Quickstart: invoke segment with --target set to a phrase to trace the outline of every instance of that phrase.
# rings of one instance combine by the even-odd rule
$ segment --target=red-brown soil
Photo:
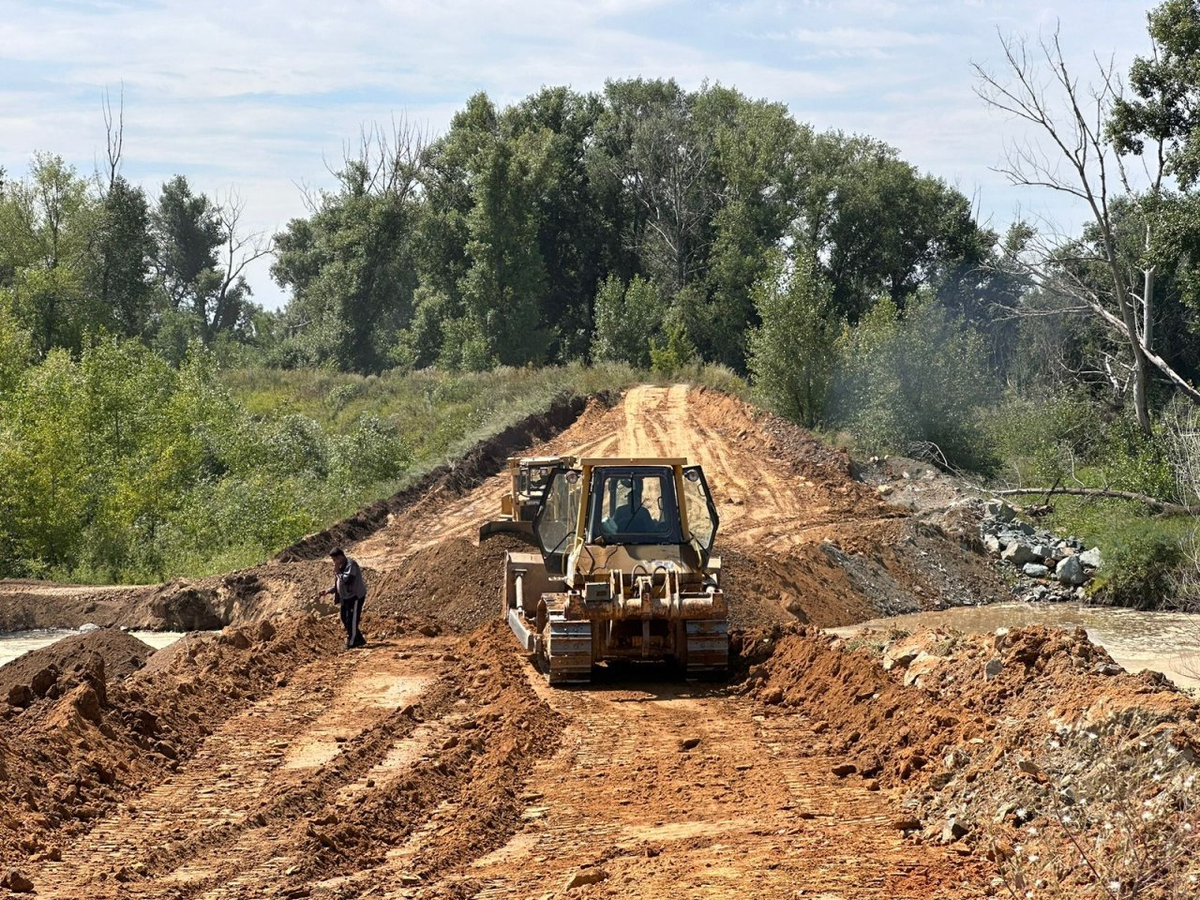
[[[27,653],[15,660],[0,667],[0,699],[10,696],[15,689],[29,688],[28,697],[51,695],[57,696],[65,692],[66,685],[58,686],[59,678],[78,679],[82,672],[97,668],[93,656],[98,657],[106,679],[121,679],[144,666],[153,649],[138,638],[115,629],[101,629],[87,633],[68,636],[49,646]]]
[[[974,898],[1004,893],[1010,858],[985,841],[983,787],[999,792],[1018,767],[1020,742],[1045,737],[1047,708],[1065,722],[1112,709],[1146,709],[1184,747],[1194,713],[1187,699],[1145,679],[1107,674],[1104,653],[1062,632],[1016,634],[1000,644],[942,635],[887,672],[882,657],[821,636],[813,626],[848,624],[888,613],[992,599],[1005,593],[980,555],[854,478],[846,455],[725,395],[680,386],[631,390],[618,405],[598,401],[568,414],[569,427],[528,449],[538,454],[686,456],[704,466],[723,520],[718,545],[742,661],[731,684],[685,683],[660,670],[606,671],[589,690],[550,690],[497,619],[502,554],[521,542],[502,534],[477,544],[477,526],[497,512],[504,487],[497,445],[254,569],[217,578],[125,591],[106,607],[92,590],[33,584],[0,585],[0,612],[62,604],[68,619],[90,604],[97,624],[235,623],[219,635],[192,636],[152,656],[131,675],[84,665],[57,693],[6,708],[0,728],[0,862],[11,871],[0,887],[31,884],[41,897],[779,898]],[[364,565],[368,579],[367,649],[343,652],[333,607],[315,598],[328,579],[327,545],[336,540]],[[951,812],[964,826],[942,842],[943,822]],[[996,678],[980,674],[995,654],[1002,660]]]

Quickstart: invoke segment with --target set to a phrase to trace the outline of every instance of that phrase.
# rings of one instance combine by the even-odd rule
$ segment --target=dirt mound
[[[399,712],[398,718],[417,722],[438,719],[451,734],[402,776],[336,821],[297,823],[294,834],[310,862],[292,875],[297,885],[379,864],[398,846],[402,846],[432,809],[451,802],[454,814],[439,831],[436,839],[411,858],[407,867],[413,882],[429,880],[454,866],[473,860],[502,845],[521,826],[524,807],[519,786],[535,761],[555,751],[564,720],[532,692],[521,668],[526,664],[515,654],[504,651],[507,639],[503,626],[496,621],[471,635],[450,667],[415,708]]]
[[[60,585],[26,580],[0,581],[0,633],[45,628],[78,628],[86,624],[95,624],[103,627],[116,626],[138,627],[139,612],[152,588],[127,586],[103,587]]]
[[[749,681],[756,696],[769,705],[800,708],[825,720],[844,736],[836,749],[855,765],[858,773],[894,784],[905,782],[957,745],[961,770],[967,757],[975,758],[987,771],[995,767],[994,755],[1032,748],[1061,724],[1093,716],[1131,713],[1164,721],[1195,721],[1198,712],[1194,702],[1159,675],[1128,675],[1100,648],[1090,642],[1082,628],[1074,632],[1034,626],[994,635],[972,636],[941,630],[887,640],[868,634],[845,641],[808,628],[784,635],[762,663],[751,668]],[[962,747],[985,738],[990,748],[987,759]],[[996,743],[1002,730],[1013,744]]]
[[[66,637],[49,646],[28,653],[0,667],[0,702],[7,698],[10,705],[24,707],[41,697],[49,696],[53,699],[65,693],[79,681],[83,674],[96,668],[95,656],[99,658],[104,680],[111,683],[120,680],[143,667],[155,650],[135,637],[115,629],[101,629],[96,631]]]
[[[494,534],[476,546],[465,539],[457,538],[420,550],[401,561],[396,570],[385,573],[369,587],[369,605],[372,612],[413,617],[428,617],[455,631],[470,632],[500,617],[500,595],[506,550],[530,551],[530,546],[515,535]]]
[[[1054,883],[1090,884],[1091,875],[1075,853],[1063,852],[1072,839],[1104,848],[1106,867],[1124,851],[1104,843],[1113,837],[1112,826],[1136,807],[1139,826],[1196,808],[1187,793],[1196,777],[1200,751],[1199,707],[1160,675],[1126,673],[1083,632],[1031,627],[973,636],[947,631],[836,639],[806,628],[746,647],[764,661],[749,668],[748,689],[771,711],[797,710],[824,723],[824,749],[839,760],[835,773],[896,789],[906,810],[897,825],[932,840],[966,843],[1006,865],[1020,867],[1014,846],[1036,840],[1054,854]],[[1194,826],[1180,823],[1176,838],[1186,838]],[[1061,825],[1054,841],[1046,837],[1046,825]],[[1025,876],[1012,869],[1015,885]],[[1144,818],[1142,809],[1162,810]]]
[[[61,673],[52,689],[23,708],[9,707],[0,744],[0,768],[9,798],[0,830],[13,832],[1,843],[0,863],[18,853],[27,857],[52,852],[61,840],[87,829],[90,823],[115,808],[122,798],[145,788],[188,757],[213,728],[288,677],[288,673],[340,645],[338,631],[330,619],[309,618],[277,629],[267,624],[255,630],[229,629],[219,635],[192,635],[151,656],[142,642],[118,632],[96,632],[73,639],[70,647],[52,646]],[[104,653],[113,655],[115,672],[127,671],[133,658],[148,659],[147,665],[118,681],[106,670]]]

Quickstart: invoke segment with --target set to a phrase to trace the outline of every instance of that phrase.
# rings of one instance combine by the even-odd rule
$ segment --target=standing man
[[[330,554],[334,571],[334,583],[332,587],[321,592],[319,596],[330,594],[334,596],[334,602],[340,606],[340,617],[347,634],[346,649],[365,646],[367,642],[359,629],[362,611],[366,595],[366,587],[359,564],[354,560],[347,557],[342,549],[336,548]]]

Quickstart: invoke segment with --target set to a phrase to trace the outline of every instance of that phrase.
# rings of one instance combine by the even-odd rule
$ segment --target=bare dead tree
[[[1097,61],[1098,81],[1083,88],[1066,64],[1057,28],[1050,38],[1040,38],[1033,53],[1025,40],[1000,38],[1005,58],[1004,78],[975,65],[977,79],[976,93],[991,107],[1032,125],[1045,143],[1011,143],[1000,171],[1015,184],[1039,187],[1076,198],[1086,205],[1099,238],[1094,248],[1053,233],[1033,236],[1022,253],[1013,255],[1006,262],[1031,284],[1094,316],[1128,349],[1133,361],[1131,382],[1134,404],[1140,427],[1148,434],[1151,428],[1146,392],[1151,365],[1194,402],[1200,403],[1200,392],[1153,351],[1152,304],[1155,268],[1143,259],[1132,259],[1120,248],[1113,218],[1113,201],[1136,199],[1126,162],[1116,152],[1105,130],[1114,105],[1122,93],[1112,62]],[[1164,149],[1161,141],[1140,158],[1152,198],[1162,189]],[[1152,204],[1132,204],[1144,218],[1145,251],[1153,240]],[[1107,274],[1099,282],[1087,276],[1097,268]]]
[[[244,277],[247,267],[255,261],[272,253],[274,249],[273,238],[262,231],[243,233],[240,227],[246,202],[237,191],[231,188],[217,203],[216,213],[224,236],[218,273],[219,279],[213,294],[213,307],[207,319],[210,335],[233,329],[242,308],[242,300],[249,290]]]
[[[606,167],[613,178],[623,185],[641,209],[644,218],[626,238],[626,248],[653,258],[659,281],[671,291],[684,287],[694,279],[707,249],[703,225],[708,222],[719,199],[704,189],[712,170],[712,149],[694,133],[686,109],[673,107],[640,120],[635,124],[630,151],[620,157],[606,159]]]
[[[107,177],[100,188],[106,192],[111,189],[119,173],[123,149],[124,110],[123,97],[123,84],[122,82],[117,112],[114,117],[109,90],[105,89],[102,101],[102,109],[106,133],[106,147]]]
[[[407,199],[420,190],[420,177],[430,139],[427,129],[415,125],[403,116],[392,119],[388,127],[375,123],[361,126],[357,143],[347,142],[344,146],[341,168],[335,168],[326,161],[326,169],[350,192],[395,198],[401,200]],[[319,199],[306,190],[305,202],[310,206]]]

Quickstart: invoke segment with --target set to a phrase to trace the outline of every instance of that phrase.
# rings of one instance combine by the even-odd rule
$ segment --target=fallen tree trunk
[[[1141,503],[1158,512],[1174,515],[1190,515],[1198,511],[1194,508],[1155,498],[1148,495],[1133,492],[1093,488],[1073,488],[1056,487],[1052,488],[1021,488],[992,491],[995,496],[1038,495],[1045,495],[1047,499],[1054,494],[1063,494],[1076,496],[1120,499]]]

